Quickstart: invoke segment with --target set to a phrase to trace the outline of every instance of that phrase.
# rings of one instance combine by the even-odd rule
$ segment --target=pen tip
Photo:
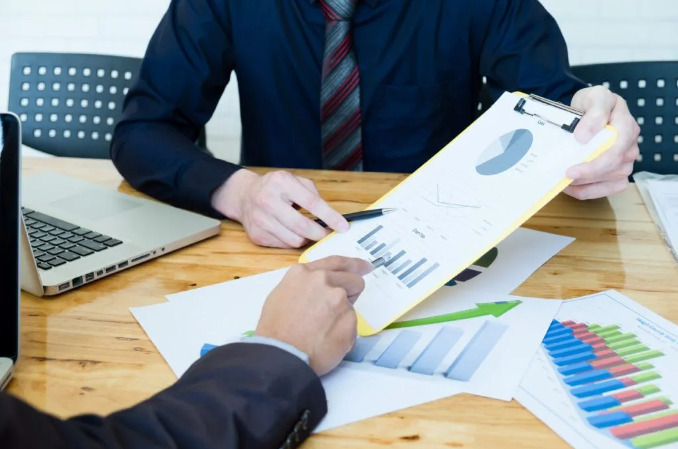
[[[399,209],[393,208],[387,208],[383,209],[383,214],[386,214],[394,212],[398,210]]]

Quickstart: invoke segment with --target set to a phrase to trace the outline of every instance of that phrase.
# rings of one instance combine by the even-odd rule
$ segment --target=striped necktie
[[[323,168],[328,169],[361,171],[363,157],[362,142],[360,94],[360,75],[352,45],[351,22],[358,0],[319,0],[326,19],[325,47],[322,76],[321,101]]]

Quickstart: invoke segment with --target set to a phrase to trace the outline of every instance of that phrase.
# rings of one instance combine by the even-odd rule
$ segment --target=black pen
[[[363,211],[354,213],[350,213],[342,216],[349,222],[358,221],[373,218],[391,213],[396,211],[398,209],[392,208],[386,208],[384,209],[376,209]],[[314,221],[323,227],[327,227],[326,223],[317,217]]]

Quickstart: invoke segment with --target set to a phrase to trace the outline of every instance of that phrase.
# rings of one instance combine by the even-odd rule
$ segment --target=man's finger
[[[605,197],[619,193],[626,189],[628,185],[628,179],[618,180],[620,181],[606,182],[602,182],[578,186],[570,186],[565,189],[565,193],[580,200],[587,200]]]
[[[349,230],[349,225],[345,218],[333,209],[316,193],[306,188],[296,177],[290,178],[290,182],[285,185],[285,189],[282,193],[283,198],[302,207],[323,221],[332,229],[339,232],[345,232]]]
[[[621,159],[617,153],[620,149],[613,147],[603,153],[592,161],[576,165],[568,169],[566,173],[567,178],[577,181],[584,180],[592,180],[599,181],[607,174],[616,170],[622,163]]]
[[[296,234],[313,241],[319,241],[328,235],[329,231],[285,203],[283,203],[285,206],[276,212],[276,218],[287,228]]]
[[[282,209],[288,209],[293,210],[288,205],[281,201],[281,207],[269,214],[258,214],[253,221],[256,226],[284,244],[283,248],[298,248],[306,244],[307,240],[302,236],[295,233],[282,224],[276,217]]]
[[[372,264],[365,260],[357,258],[352,258],[340,256],[332,256],[305,264],[308,269],[313,271],[317,270],[338,271],[345,271],[363,276],[373,271]]]
[[[575,130],[575,138],[582,143],[587,143],[609,123],[611,115],[617,100],[617,96],[602,86],[596,86],[582,91],[576,95],[572,103],[572,107],[586,111],[580,122]]]
[[[320,197],[321,196],[314,182],[306,178],[300,177],[301,176],[296,176],[297,180],[305,187],[313,193]]]
[[[338,287],[344,289],[351,304],[353,304],[364,290],[365,286],[365,280],[361,275],[346,271],[328,271],[328,281],[331,286]]]

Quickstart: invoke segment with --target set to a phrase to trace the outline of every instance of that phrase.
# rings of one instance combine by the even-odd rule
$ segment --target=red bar
[[[605,340],[603,338],[593,334],[593,337],[590,337],[580,338],[581,341],[588,344],[593,345],[604,343]]]
[[[576,324],[571,326],[567,326],[575,332],[585,330],[589,329],[588,328],[587,324],[581,323],[580,324]]]
[[[620,439],[628,439],[647,434],[678,427],[678,414],[670,415],[650,420],[627,424],[611,429],[611,433],[616,437]]]
[[[644,398],[644,395],[637,390],[629,390],[615,394],[610,395],[622,403]]]
[[[597,335],[591,332],[586,328],[581,328],[583,329],[578,329],[573,332],[573,335],[577,338],[582,339],[582,337],[591,336],[597,336]]]
[[[622,365],[611,368],[608,370],[614,377],[618,377],[638,372],[641,370],[637,366],[630,364]]]
[[[615,357],[606,358],[601,360],[596,360],[589,363],[596,369],[604,369],[624,364],[627,362],[619,356],[613,356]],[[600,359],[600,354],[599,357]]]
[[[595,353],[596,357],[597,355],[597,360],[606,359],[608,358],[617,356],[617,353],[612,350],[608,349],[606,350]]]
[[[609,349],[609,347],[604,343],[595,343],[593,344],[594,352],[598,352],[599,351]]]
[[[652,400],[647,402],[643,403],[620,408],[615,410],[615,412],[619,411],[628,413],[632,417],[643,415],[668,409],[669,407],[664,401],[660,400]]]
[[[567,327],[572,327],[570,326],[574,325],[578,324],[573,321],[569,320],[567,321],[561,322],[561,324]]]

